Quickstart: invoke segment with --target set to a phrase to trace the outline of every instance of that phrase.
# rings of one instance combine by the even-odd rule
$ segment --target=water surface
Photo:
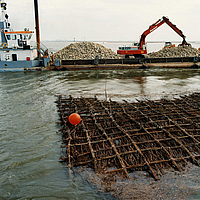
[[[59,131],[59,127],[56,123],[59,119],[55,102],[58,94],[89,97],[96,95],[101,99],[111,98],[120,101],[124,99],[131,101],[138,99],[157,99],[165,97],[176,97],[196,91],[199,91],[200,79],[200,71],[197,69],[150,69],[146,70],[116,70],[74,71],[56,72],[52,71],[46,72],[12,72],[0,73],[0,178],[0,199],[99,199],[113,199],[110,195],[101,193],[92,185],[78,173],[69,175],[68,169],[58,162],[61,151],[60,145],[61,135]],[[189,198],[196,199],[200,198],[200,190],[196,184],[191,183],[187,186],[196,191],[195,195]]]

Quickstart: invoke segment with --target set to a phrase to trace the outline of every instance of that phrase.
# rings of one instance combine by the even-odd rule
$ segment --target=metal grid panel
[[[101,101],[96,98],[78,98],[59,96],[57,103],[59,110],[62,125],[63,139],[63,147],[66,147],[66,156],[61,158],[62,162],[67,162],[69,167],[75,166],[86,165],[94,169],[96,173],[112,174],[119,173],[129,179],[129,173],[138,170],[147,170],[157,181],[163,173],[163,169],[167,169],[172,168],[181,172],[189,161],[199,166],[200,152],[200,110],[199,105],[200,93],[195,93],[189,96],[184,96],[179,99],[172,100],[166,99],[154,101],[149,100],[130,103],[126,101],[122,103],[111,101]],[[75,126],[71,125],[68,120],[68,116],[73,112],[79,113],[82,119],[80,124]]]

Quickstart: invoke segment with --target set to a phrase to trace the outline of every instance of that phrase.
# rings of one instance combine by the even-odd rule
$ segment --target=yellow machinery
[[[165,42],[165,47],[164,45],[163,49],[172,48],[170,47],[175,47],[175,44],[173,44],[170,42]]]

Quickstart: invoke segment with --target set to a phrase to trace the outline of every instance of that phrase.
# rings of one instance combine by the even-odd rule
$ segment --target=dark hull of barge
[[[62,60],[60,64],[56,66],[57,65],[53,65],[47,68],[50,70],[88,70],[109,69],[138,69],[159,68],[198,68],[200,67],[199,58],[197,57],[177,57],[175,58],[141,58],[119,59],[102,59],[94,60],[96,59],[86,60]]]

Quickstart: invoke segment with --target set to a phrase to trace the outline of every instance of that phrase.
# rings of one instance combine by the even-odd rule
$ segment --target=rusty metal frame
[[[162,176],[164,170],[170,168],[182,172],[187,165],[189,161],[200,167],[199,161],[200,157],[200,105],[199,101],[200,97],[200,93],[194,93],[194,94],[171,100],[169,99],[164,99],[153,101],[148,99],[144,101],[132,102],[101,101],[96,98],[86,98],[82,97],[78,98],[59,96],[57,102],[58,109],[60,116],[60,122],[62,126],[61,130],[63,134],[63,143],[62,147],[66,148],[65,155],[61,157],[62,162],[66,162],[69,168],[82,165],[85,165],[94,169],[96,173],[111,174],[119,174],[130,180],[130,173],[139,170],[144,170],[148,172],[157,180]],[[81,123],[75,126],[71,125],[68,120],[68,116],[74,112],[79,113],[81,117]]]

